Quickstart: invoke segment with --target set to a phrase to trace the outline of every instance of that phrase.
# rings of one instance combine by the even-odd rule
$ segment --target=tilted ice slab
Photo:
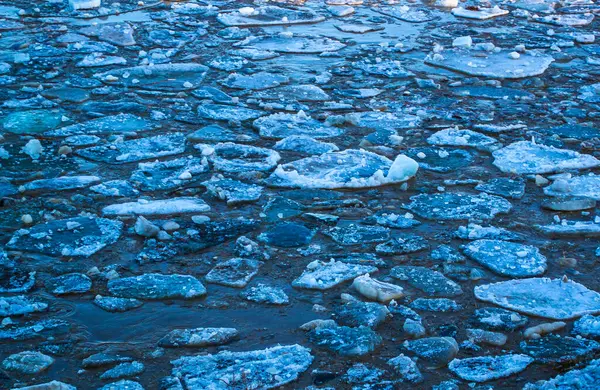
[[[159,340],[158,345],[162,347],[205,347],[225,344],[238,336],[239,332],[234,328],[197,328],[193,329],[175,329]]]
[[[528,278],[530,279],[512,280],[475,287],[474,292],[477,299],[496,304],[502,307],[537,316],[558,320],[565,320],[579,317],[586,314],[600,313],[600,294],[587,288],[581,284],[570,280],[564,281],[560,279],[540,278]]]
[[[258,129],[261,137],[268,138],[281,139],[290,136],[306,136],[317,139],[322,138],[328,138],[337,136],[343,133],[343,130],[337,127],[330,126],[310,117],[301,111],[296,114],[284,113],[278,113],[263,117],[258,119],[253,122],[253,126]]]
[[[34,180],[23,185],[19,190],[26,191],[59,191],[83,188],[99,182],[100,178],[96,176],[63,176],[58,178]]]
[[[551,56],[532,52],[522,53],[518,59],[514,59],[509,56],[509,51],[505,50],[497,52],[486,52],[463,49],[454,49],[430,54],[424,59],[427,64],[441,67],[475,76],[505,79],[515,79],[536,76],[542,74],[554,60]],[[484,57],[479,56],[483,53],[487,55]]]
[[[590,362],[586,367],[579,369],[573,369],[563,374],[548,380],[531,383],[526,384],[523,390],[555,390],[562,389],[566,390],[571,389],[587,389],[592,390],[597,388],[600,381],[600,359],[597,359]]]
[[[210,210],[210,206],[205,203],[202,199],[190,197],[180,197],[161,200],[143,200],[141,199],[136,202],[132,202],[110,205],[103,208],[102,211],[104,215],[116,215],[120,216],[131,215],[165,215],[189,213],[200,213]]]
[[[233,46],[252,48],[262,50],[266,50],[283,53],[310,54],[320,54],[326,52],[338,51],[346,46],[342,43],[333,39],[325,37],[302,35],[297,35],[282,33],[278,35],[255,37],[250,37],[242,41],[235,44]]]
[[[536,229],[551,237],[575,237],[579,238],[584,237],[600,237],[600,224],[590,221],[576,221],[574,222],[567,222],[559,224],[541,225],[533,225]]]
[[[262,90],[276,87],[289,82],[289,78],[286,76],[278,74],[265,72],[259,72],[249,75],[234,73],[230,74],[228,77],[220,81],[220,84],[233,89],[258,90]]]
[[[352,280],[361,275],[378,271],[377,267],[362,265],[350,264],[332,260],[329,262],[324,262],[316,260],[307,265],[306,269],[299,278],[293,281],[292,285],[295,287],[322,290],[326,290],[346,281]]]
[[[474,382],[483,382],[506,377],[516,374],[524,370],[530,364],[535,360],[525,354],[508,354],[510,355],[485,356],[461,359],[455,359],[449,363],[448,368],[455,374],[464,380]]]
[[[317,14],[311,10],[307,9],[289,9],[272,6],[265,6],[256,8],[245,7],[239,10],[228,13],[221,13],[217,15],[217,20],[227,26],[237,26],[241,27],[260,26],[285,25],[311,23],[316,23],[325,20],[325,17]]]
[[[113,164],[119,164],[138,161],[183,153],[185,149],[186,139],[182,133],[173,133],[171,134],[159,135],[152,137],[135,139],[96,146],[79,150],[75,153],[83,157],[95,161]]]
[[[600,200],[600,176],[590,174],[583,176],[578,176],[557,180],[551,185],[544,188],[545,195],[562,197],[566,196],[571,197],[583,197]]]
[[[393,162],[387,158],[368,151],[350,149],[342,152],[332,152],[313,157],[309,157],[279,166],[267,180],[267,184],[278,187],[321,188],[329,189],[340,188],[359,188],[372,187],[403,182],[416,175],[419,164],[410,158],[403,155],[398,155]]]
[[[470,258],[501,275],[513,277],[527,277],[540,275],[544,273],[546,269],[546,258],[540,252],[538,248],[532,246],[498,240],[481,239],[467,244],[464,249],[464,253]]]
[[[436,194],[422,194],[411,197],[411,203],[404,207],[422,217],[433,220],[486,220],[491,219],[496,215],[500,213],[506,213],[510,211],[512,207],[511,203],[505,199],[497,196],[481,193],[477,195],[473,195],[464,193],[440,193]]]
[[[28,229],[21,229],[16,232],[8,243],[7,248],[18,250],[36,252],[52,255],[73,256],[82,256],[87,257],[97,252],[106,246],[114,243],[120,238],[123,222],[102,218],[76,217],[71,219],[58,220],[36,225]]]
[[[539,174],[557,172],[573,169],[585,169],[600,166],[600,161],[592,156],[565,149],[561,149],[550,146],[540,145],[530,141],[518,141],[493,152],[494,161],[493,164],[498,167],[501,171],[509,173],[526,174]]]
[[[59,128],[55,130],[47,131],[44,135],[46,136],[61,137],[81,134],[85,135],[100,134],[108,134],[132,132],[139,132],[152,129],[154,125],[146,119],[130,114],[121,113],[116,115],[108,116],[90,120],[85,122]]]
[[[142,274],[144,275],[115,279],[108,281],[108,290],[115,296],[123,298],[150,299],[167,299],[174,298],[189,299],[201,296],[206,294],[206,290],[202,283],[193,276],[174,274],[170,275],[156,274]]]
[[[310,349],[297,345],[289,345],[277,346],[261,350],[242,352],[235,352],[225,351],[215,354],[182,357],[171,362],[173,366],[172,375],[182,379],[188,390],[266,389],[276,388],[296,380],[301,373],[308,369],[313,360]]]
[[[169,91],[183,91],[199,88],[209,68],[201,64],[191,63],[171,63],[167,64],[145,65],[128,68],[121,68],[93,75],[97,78],[108,84],[152,90]],[[116,80],[109,75],[117,78]]]
[[[458,146],[473,147],[480,150],[492,150],[500,146],[496,139],[474,131],[461,129],[450,128],[439,131],[430,136],[427,140],[429,144],[441,146]]]
[[[14,296],[10,297],[0,297],[0,317],[18,316],[32,313],[45,311],[48,307],[48,304],[42,302],[34,301],[33,299],[26,296]]]
[[[238,144],[228,142],[217,144],[213,146],[202,144],[195,145],[195,148],[201,150],[203,155],[208,156],[209,161],[213,164],[216,170],[227,172],[269,171],[275,167],[280,159],[280,155],[275,151],[270,149],[247,145]]]
[[[483,20],[505,15],[506,15],[510,12],[508,10],[504,10],[496,6],[492,8],[480,8],[475,10],[471,9],[466,9],[462,7],[453,8],[451,11],[453,15],[466,18],[472,19]]]

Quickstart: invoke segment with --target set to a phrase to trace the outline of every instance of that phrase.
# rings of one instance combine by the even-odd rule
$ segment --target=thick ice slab
[[[261,350],[242,352],[235,352],[225,351],[215,354],[182,357],[171,362],[173,366],[172,375],[181,378],[188,390],[203,390],[207,389],[220,390],[226,390],[234,388],[256,388],[269,389],[276,388],[296,380],[310,365],[313,359],[310,349],[297,345],[283,345]]]
[[[600,294],[574,281],[564,281],[560,279],[540,278],[529,278],[531,279],[513,280],[474,287],[476,299],[496,304],[505,308],[514,310],[524,313],[557,320],[562,320],[576,318],[586,314],[600,313]]]
[[[156,126],[151,121],[132,114],[122,113],[121,114],[113,115],[90,120],[88,121],[67,126],[45,132],[44,136],[65,137],[75,135],[89,135],[140,132],[152,129]]]
[[[493,218],[498,214],[503,213],[507,213],[511,210],[512,206],[506,199],[496,196],[483,193],[478,195],[474,195],[463,193],[449,193],[430,194],[422,194],[411,197],[411,203],[405,206],[408,209],[422,217],[433,220],[488,220]]]
[[[310,157],[279,166],[267,180],[267,184],[278,187],[324,188],[330,189],[339,188],[357,188],[372,187],[403,182],[416,175],[418,168],[418,164],[410,158],[403,155],[398,155],[393,162],[385,157],[362,150],[350,149],[342,152],[333,152],[314,157]]]
[[[529,141],[518,141],[494,152],[493,153],[494,160],[493,164],[498,167],[501,171],[509,173],[526,174],[539,174],[557,172],[574,169],[585,169],[600,166],[600,161],[592,156],[565,149],[561,149],[550,146],[536,144]]]
[[[332,38],[306,35],[301,35],[281,33],[277,35],[254,37],[250,37],[234,45],[240,47],[253,48],[261,50],[267,50],[282,53],[311,54],[319,54],[327,52],[334,52],[340,50],[346,46],[342,43]]]
[[[194,277],[189,275],[182,275],[174,274],[170,275],[156,274],[144,274],[144,275],[115,279],[108,281],[108,289],[110,293],[118,297],[125,298],[148,299],[190,299],[202,296],[206,294],[206,290],[202,283]]]
[[[507,355],[488,356],[460,359],[454,359],[448,366],[452,372],[464,380],[475,382],[483,382],[506,377],[516,374],[524,370],[527,366],[533,362],[533,358],[522,354],[511,354]]]
[[[535,390],[576,389],[587,389],[591,390],[597,387],[597,386],[600,381],[600,359],[592,360],[586,367],[579,369],[573,369],[563,374],[548,380],[540,381],[536,383],[529,383],[525,385],[524,390]]]
[[[336,137],[342,134],[343,130],[337,127],[329,126],[312,118],[301,111],[296,114],[282,113],[278,113],[263,117],[258,119],[253,122],[253,126],[258,129],[261,137],[271,139],[279,139],[291,136],[307,136],[315,139]]]
[[[497,52],[486,52],[463,49],[452,49],[428,55],[424,61],[428,64],[441,67],[475,76],[505,79],[515,79],[535,76],[543,74],[549,66],[554,60],[551,56],[532,52],[522,53],[518,59],[510,58],[508,49]],[[484,56],[479,56],[483,53],[487,54]]]
[[[506,241],[482,239],[467,244],[464,248],[464,253],[470,258],[499,274],[504,276],[517,277],[529,277],[543,274],[547,270],[546,257],[541,254],[538,248],[533,246],[514,243]]]
[[[140,199],[136,202],[130,202],[110,205],[103,208],[102,211],[104,215],[117,215],[121,216],[128,215],[165,215],[189,213],[201,213],[210,210],[210,206],[205,203],[201,198],[182,197],[180,198],[173,198],[162,200],[152,200],[148,201]]]
[[[159,340],[158,345],[162,347],[203,347],[221,345],[225,344],[237,337],[239,333],[235,328],[196,328],[194,329],[175,329]]]
[[[80,256],[87,257],[97,252],[106,246],[114,243],[120,238],[123,222],[103,218],[81,217],[76,217],[68,219],[52,221],[34,226],[28,229],[21,229],[16,232],[8,243],[6,247],[17,250],[30,251],[59,256]]]
[[[186,143],[185,136],[181,133],[170,133],[172,134],[159,135],[151,137],[134,139],[91,147],[79,150],[76,153],[82,157],[95,161],[104,162],[111,164],[120,164],[179,154],[184,152]]]
[[[346,281],[352,280],[357,277],[364,274],[376,272],[378,269],[372,266],[349,264],[338,261],[323,262],[316,260],[307,265],[306,269],[301,276],[291,283],[295,287],[322,290],[326,290]]]
[[[576,176],[568,178],[562,178],[557,180],[552,184],[544,189],[544,193],[547,195],[561,197],[582,197],[600,200],[600,176],[590,174],[583,176]]]

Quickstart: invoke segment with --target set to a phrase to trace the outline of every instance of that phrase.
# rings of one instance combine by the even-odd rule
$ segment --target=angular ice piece
[[[211,180],[200,183],[206,187],[208,193],[222,200],[226,201],[228,206],[238,205],[244,203],[256,202],[261,196],[263,191],[263,187],[243,183],[236,180],[228,179],[220,179],[213,177]]]
[[[258,285],[251,287],[244,292],[240,293],[241,297],[249,301],[259,303],[264,303],[276,305],[284,305],[289,303],[289,299],[287,295],[283,290],[279,288],[266,285],[259,283]]]
[[[208,125],[186,136],[188,140],[194,142],[222,142],[231,141],[246,142],[256,140],[259,138],[252,133],[246,134],[232,131],[217,125]]]
[[[134,30],[132,26],[125,22],[121,22],[117,23],[101,23],[91,24],[87,27],[82,28],[79,32],[87,36],[92,36],[115,45],[122,46],[131,46],[137,44],[133,35]]]
[[[492,178],[488,182],[479,184],[475,187],[476,190],[485,192],[490,194],[499,195],[507,198],[516,199],[520,199],[524,196],[525,192],[525,182],[519,179],[499,178]]]
[[[600,316],[585,315],[577,320],[574,324],[572,331],[573,334],[579,335],[585,337],[590,337],[596,339],[600,338]]]
[[[579,337],[578,338],[551,334],[546,336],[523,341],[519,344],[520,350],[534,358],[536,362],[544,364],[559,364],[570,365],[586,359],[589,356],[595,356],[600,350],[600,343],[595,341]]]
[[[263,111],[242,107],[217,104],[200,104],[197,110],[198,116],[205,119],[229,121],[238,121],[242,122],[247,120],[254,119],[261,117],[264,113]]]
[[[140,132],[152,129],[156,126],[148,120],[132,114],[120,113],[120,114],[108,116],[90,120],[85,122],[63,127],[45,132],[45,136],[59,137],[75,135],[109,134],[135,132]]]
[[[437,172],[448,172],[467,167],[473,162],[474,158],[473,154],[467,150],[459,149],[450,149],[430,147],[420,147],[416,148],[412,148],[407,150],[407,155],[417,161],[418,161],[420,167],[426,170]]]
[[[384,76],[390,78],[408,78],[414,76],[414,73],[407,70],[401,65],[400,61],[385,60],[380,62],[376,62],[372,63],[364,60],[359,62],[355,62],[352,64],[354,68],[360,69],[369,75],[378,76]]]
[[[105,297],[98,294],[93,301],[95,305],[108,312],[123,312],[137,308],[143,305],[143,302],[136,299],[130,298]]]
[[[459,350],[459,347],[455,339],[451,337],[428,337],[416,340],[408,340],[403,343],[404,347],[418,356],[422,362],[426,364],[429,369],[432,369],[444,367],[455,357]]]
[[[556,320],[565,320],[579,317],[586,314],[600,313],[600,294],[587,288],[581,284],[570,280],[564,281],[560,279],[540,278],[528,278],[530,279],[512,280],[474,287],[474,292],[477,299],[524,313]]]
[[[464,250],[465,255],[482,265],[503,276],[517,277],[527,277],[541,275],[547,270],[546,257],[541,254],[538,248],[532,246],[498,240],[481,239],[465,245]]]
[[[361,275],[378,271],[377,267],[363,265],[349,264],[338,261],[323,262],[316,260],[307,265],[306,269],[299,278],[295,279],[292,283],[294,287],[311,289],[324,290],[331,288],[339,284],[353,279]]]
[[[376,279],[371,278],[369,274],[365,274],[354,279],[352,286],[353,288],[366,298],[385,303],[395,299],[401,299],[404,295],[404,291],[402,287],[390,283],[382,282]]]
[[[314,119],[307,115],[302,111],[296,114],[282,113],[278,113],[263,117],[258,119],[253,122],[253,126],[259,130],[260,136],[264,138],[279,139],[291,136],[296,136],[301,135],[317,139],[335,137],[342,134],[343,130],[337,127],[329,126],[319,121]]]
[[[415,115],[413,115],[397,112],[369,111],[371,112],[366,112],[352,113],[341,116],[330,116],[326,122],[334,124],[347,122],[357,126],[374,129],[405,129],[417,127],[421,124],[421,118]]]
[[[566,197],[584,197],[600,201],[600,175],[589,174],[584,176],[576,176],[568,178],[562,178],[557,180],[551,185],[544,188],[544,193],[549,196]]]
[[[418,252],[427,249],[429,246],[427,240],[420,236],[412,234],[408,234],[394,237],[388,241],[377,245],[375,249],[378,254],[390,256],[395,255],[401,255]]]
[[[162,347],[203,347],[221,345],[225,344],[237,337],[239,333],[235,328],[196,328],[194,329],[175,329],[159,340],[158,345]]]
[[[103,373],[100,378],[105,380],[108,379],[117,379],[132,376],[136,376],[142,373],[146,369],[143,363],[135,361],[131,362],[121,363]]]
[[[390,272],[390,274],[393,278],[406,281],[413,287],[422,291],[431,296],[450,297],[461,295],[463,292],[460,285],[447,278],[441,273],[424,267],[416,266],[396,266]]]
[[[372,187],[403,182],[416,175],[419,165],[413,160],[403,155],[398,155],[393,162],[385,157],[363,150],[348,149],[342,152],[333,152],[314,157],[309,157],[286,164],[278,166],[274,173],[267,179],[267,184],[278,187],[320,188],[324,189],[345,188],[357,188]]]
[[[509,173],[526,174],[540,174],[556,172],[560,172],[573,169],[585,169],[600,166],[600,161],[591,155],[583,154],[567,149],[561,149],[550,146],[541,145],[528,141],[518,141],[493,152],[494,159],[493,164],[498,167],[501,171]]]
[[[241,352],[222,351],[217,354],[190,356],[182,357],[171,362],[173,366],[172,375],[181,378],[187,390],[221,390],[249,388],[273,389],[295,381],[302,372],[306,371],[314,360],[309,349],[296,344],[294,345],[281,345],[261,350]]]
[[[523,327],[528,323],[528,318],[516,312],[494,307],[485,307],[483,308],[476,309],[470,321],[476,327],[492,331],[510,332]]]
[[[537,53],[532,51],[521,54],[518,59],[510,58],[508,49],[497,52],[485,52],[485,57],[479,56],[484,52],[472,50],[458,49],[453,49],[437,53],[430,54],[424,59],[427,64],[441,67],[475,76],[505,79],[515,79],[536,76],[542,74],[554,60],[551,56]]]
[[[7,248],[18,250],[36,252],[59,256],[81,256],[88,257],[108,245],[115,243],[121,235],[123,222],[102,218],[80,217],[75,217],[70,219],[56,220],[33,226],[32,228],[18,230],[7,244]]]
[[[58,110],[33,110],[29,111],[14,112],[6,116],[2,121],[4,130],[11,133],[22,135],[27,135],[40,134],[55,129],[61,125],[65,116],[65,112]]]
[[[335,309],[333,315],[337,322],[341,324],[353,327],[364,326],[375,328],[381,323],[385,321],[390,313],[386,306],[378,303],[373,302],[351,301]]]
[[[317,345],[328,349],[337,353],[342,356],[361,356],[373,352],[378,345],[382,343],[382,338],[370,328],[362,326],[355,328],[333,325],[335,326],[321,326],[316,328],[309,333],[309,340]]]
[[[80,294],[88,292],[92,286],[92,281],[87,275],[78,273],[70,273],[68,274],[61,275],[49,281],[46,286],[53,295]]]
[[[540,231],[549,236],[554,237],[600,237],[600,224],[590,221],[589,222],[583,221],[578,221],[572,222],[558,224],[544,225],[534,225],[535,229]]]
[[[354,24],[353,24],[336,24],[335,27],[342,32],[360,34],[364,34],[370,32],[379,31],[384,30],[384,27],[379,25]]]
[[[521,236],[511,232],[503,228],[499,228],[492,226],[487,226],[485,227],[474,223],[470,223],[466,226],[460,226],[455,233],[456,237],[467,240],[490,239],[504,240],[509,241],[521,239]]]
[[[462,306],[455,301],[447,298],[418,298],[411,302],[409,307],[416,310],[434,312],[439,313],[456,312],[462,310]]]
[[[497,140],[480,133],[469,130],[464,130],[451,128],[449,129],[441,130],[430,136],[427,140],[428,144],[443,146],[458,146],[473,147],[479,150],[490,151],[498,148],[500,145]]]
[[[466,18],[472,19],[483,20],[505,15],[509,14],[509,10],[504,10],[496,6],[492,8],[481,8],[477,7],[477,9],[466,9],[462,7],[453,8],[451,12],[453,15]]]
[[[301,85],[290,85],[279,87],[272,89],[258,92],[252,95],[256,98],[267,100],[289,101],[306,102],[318,102],[331,100],[331,98],[327,93],[317,86],[308,84]]]
[[[300,54],[321,54],[327,52],[332,52],[340,50],[346,46],[342,43],[331,38],[306,35],[296,35],[298,34],[288,35],[283,33],[281,34],[268,36],[250,37],[238,43],[233,46],[259,49],[260,50],[267,50],[281,53]]]
[[[258,72],[250,75],[232,73],[226,78],[220,81],[221,84],[229,88],[236,89],[261,90],[277,87],[282,84],[289,83],[289,78],[283,75],[265,72]]]
[[[140,192],[132,186],[128,181],[124,180],[112,180],[90,187],[90,190],[99,194],[109,197],[130,197],[137,196]]]
[[[422,217],[433,220],[488,220],[501,213],[507,213],[511,210],[512,206],[506,199],[484,193],[474,195],[463,193],[450,193],[449,192],[434,194],[422,194],[411,197],[411,203],[405,206],[408,209]]]
[[[384,227],[375,225],[376,226],[367,226],[352,224],[341,227],[335,227],[323,232],[326,235],[332,238],[336,242],[341,245],[360,245],[384,241],[390,238],[390,230]]]
[[[524,370],[530,364],[535,360],[527,355],[519,354],[508,354],[510,355],[487,356],[459,359],[454,359],[448,366],[451,371],[462,379],[467,381],[476,382],[483,382],[506,377],[516,374]]]
[[[35,351],[23,351],[12,355],[11,355],[2,361],[2,368],[7,371],[13,372],[17,375],[32,375],[39,374],[54,363],[54,359],[51,357]]]
[[[319,155],[331,152],[339,151],[339,149],[335,144],[331,143],[318,141],[311,137],[306,135],[291,135],[279,141],[273,146],[275,150],[291,151],[311,155]]]
[[[250,12],[243,12],[244,8],[226,13],[220,13],[216,16],[218,21],[227,26],[251,27],[256,26],[290,25],[294,24],[315,23],[325,20],[325,17],[317,14],[313,11],[309,9],[303,8],[294,9],[282,8],[274,6],[263,6],[254,9]]]
[[[589,25],[594,19],[594,15],[589,13],[584,14],[560,14],[550,15],[538,17],[533,17],[534,21],[561,26],[577,27]]]
[[[503,87],[475,86],[463,86],[450,89],[450,93],[460,96],[489,99],[525,99],[523,98],[534,99],[535,95],[527,91]]]
[[[129,380],[123,379],[116,382],[110,383],[106,385],[98,390],[144,390],[143,386],[137,382]],[[63,390],[62,388],[57,390]]]
[[[144,274],[139,276],[128,277],[110,280],[108,283],[108,289],[110,293],[118,297],[125,298],[148,299],[172,299],[176,298],[185,299],[190,299],[202,296],[206,294],[206,289],[201,282],[192,276],[175,274],[170,275],[156,274]]]
[[[166,190],[184,186],[188,183],[192,182],[195,176],[208,170],[208,164],[201,159],[196,157],[189,158],[186,157],[177,159],[165,161],[160,161],[138,164],[138,169],[133,172],[129,180],[135,184],[142,190],[147,191]],[[189,178],[184,178],[182,175],[190,173]]]
[[[201,150],[208,158],[216,170],[227,172],[269,171],[275,167],[280,159],[280,155],[277,152],[270,149],[228,142],[226,143],[219,143],[213,146],[201,144],[196,145],[195,148]]]
[[[128,68],[121,68],[94,75],[97,78],[108,84],[134,88],[163,91],[184,91],[198,88],[203,80],[208,70],[208,67],[195,63],[170,63],[166,64],[144,65]],[[114,81],[114,77],[119,78]]]
[[[103,208],[102,211],[104,215],[116,215],[120,216],[133,215],[140,215],[144,216],[153,215],[166,215],[190,213],[201,213],[210,210],[210,206],[205,203],[202,199],[190,197],[180,197],[161,200],[139,200],[136,202],[132,202],[110,205]]]
[[[523,390],[535,390],[576,389],[588,389],[590,390],[595,389],[600,381],[600,359],[592,360],[586,367],[579,369],[573,369],[563,374],[548,380],[531,383],[526,384]]]
[[[438,18],[434,13],[426,8],[418,7],[410,7],[406,5],[402,5],[400,6],[382,7],[377,11],[383,14],[393,17],[406,22],[415,23],[422,23],[434,20]]]
[[[185,136],[181,133],[170,133],[172,134],[158,135],[153,137],[134,139],[86,148],[75,152],[82,157],[95,161],[104,162],[111,164],[119,164],[144,160],[154,158],[179,154],[184,152],[186,143]]]
[[[100,178],[96,176],[63,176],[58,178],[34,180],[25,184],[20,188],[23,192],[56,191],[60,191],[84,188],[91,184],[99,182]]]
[[[258,236],[258,239],[265,242],[270,245],[279,247],[288,248],[298,247],[308,245],[315,233],[314,231],[301,224],[290,222],[284,222],[276,225]]]
[[[257,274],[260,266],[264,263],[253,259],[238,258],[234,258],[217,264],[205,277],[207,282],[233,287],[242,288],[246,286],[252,278]]]
[[[392,366],[394,372],[400,376],[400,381],[403,382],[416,383],[420,383],[423,381],[423,377],[416,364],[413,360],[406,356],[401,354],[393,359],[388,360],[388,365]]]
[[[45,311],[48,307],[48,304],[42,302],[38,302],[29,297],[21,295],[22,296],[0,297],[0,317],[6,317],[19,316],[37,312]]]

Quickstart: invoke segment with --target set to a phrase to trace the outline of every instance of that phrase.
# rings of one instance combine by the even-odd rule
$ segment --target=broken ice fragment
[[[132,202],[110,205],[103,208],[102,211],[104,215],[116,215],[120,216],[131,215],[165,215],[189,213],[201,213],[210,210],[210,206],[205,203],[202,199],[189,197],[183,197],[179,198],[173,198],[162,200],[156,200]]]
[[[108,289],[110,293],[118,297],[125,298],[148,299],[190,299],[202,296],[206,294],[206,290],[200,281],[192,276],[175,274],[171,275],[155,274],[145,274],[138,276],[121,278],[108,281]]]
[[[498,240],[481,239],[465,245],[464,252],[467,256],[497,273],[501,275],[513,277],[524,277],[541,275],[546,271],[546,258],[540,253],[538,248],[532,246]]]

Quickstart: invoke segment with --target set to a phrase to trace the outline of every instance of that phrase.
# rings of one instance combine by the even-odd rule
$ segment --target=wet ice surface
[[[33,0],[4,0],[0,10],[0,388],[53,388],[66,389],[353,389],[436,388],[514,389],[597,388],[600,367],[600,283],[596,264],[600,257],[600,130],[600,52],[596,39],[600,6],[582,1],[411,2],[354,0],[200,1]]]

